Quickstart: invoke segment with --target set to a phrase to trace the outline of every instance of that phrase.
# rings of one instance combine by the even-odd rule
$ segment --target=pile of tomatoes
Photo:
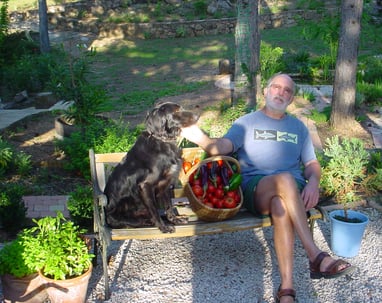
[[[226,208],[236,208],[239,204],[241,200],[241,196],[239,188],[241,181],[241,176],[239,173],[235,173],[231,167],[227,163],[222,160],[218,160],[216,161],[211,161],[203,164],[189,176],[189,184],[195,197],[202,203],[211,208],[215,208],[219,209]],[[197,159],[192,162],[186,161],[183,162],[183,169],[186,174],[192,167],[201,161]]]

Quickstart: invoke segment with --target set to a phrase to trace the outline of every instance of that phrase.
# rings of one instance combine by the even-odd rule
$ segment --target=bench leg
[[[309,219],[308,222],[311,234],[312,234],[312,238],[313,237],[314,231],[315,220],[316,221],[315,219]]]
[[[100,244],[101,246],[101,255],[103,268],[104,284],[104,292],[105,300],[108,300],[110,297],[109,281],[108,270],[108,264],[107,259],[108,247],[106,242],[108,242],[103,239]]]

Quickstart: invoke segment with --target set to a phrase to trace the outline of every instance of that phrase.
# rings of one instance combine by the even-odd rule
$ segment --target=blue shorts
[[[262,178],[266,176],[267,175],[255,175],[247,184],[245,189],[243,192],[243,205],[246,209],[252,213],[257,216],[264,216],[256,212],[253,197],[253,195],[257,185]],[[295,180],[300,191],[304,188],[305,184],[304,184],[300,181]]]

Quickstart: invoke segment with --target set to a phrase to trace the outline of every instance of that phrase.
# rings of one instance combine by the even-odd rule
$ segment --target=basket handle
[[[186,184],[189,180],[190,175],[191,175],[198,169],[203,165],[208,163],[211,162],[221,160],[228,162],[232,162],[236,165],[237,169],[237,172],[240,173],[241,171],[239,162],[234,158],[230,156],[220,155],[216,155],[218,156],[212,156],[205,159],[201,161],[195,165],[191,167],[189,171],[182,176],[181,182],[182,184]]]

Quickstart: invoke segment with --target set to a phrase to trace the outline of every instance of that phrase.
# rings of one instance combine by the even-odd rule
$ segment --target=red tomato
[[[229,191],[226,193],[227,197],[235,198],[236,194],[236,191]]]
[[[218,166],[221,167],[224,163],[224,161],[222,160],[217,160]]]
[[[196,179],[194,178],[192,182],[194,184],[192,185],[197,185],[201,186],[201,180],[200,179]]]
[[[195,196],[198,197],[202,197],[204,193],[203,188],[199,185],[194,185],[193,187],[192,185],[192,190]]]
[[[184,161],[182,167],[183,165],[183,169],[186,174],[192,167],[192,163],[188,161]]]
[[[235,197],[234,198],[236,203],[239,203],[241,200],[241,196],[239,191],[236,191]]]
[[[207,193],[215,193],[216,189],[212,183],[209,183],[207,189]]]
[[[218,198],[220,198],[220,199],[224,197],[224,193],[225,194],[223,189],[221,188],[216,188],[215,192],[215,196]]]
[[[216,205],[219,201],[220,199],[214,196],[210,199],[210,201],[216,208]]]
[[[223,203],[224,205],[224,200],[216,198],[216,202],[214,203],[214,207],[217,208],[222,208],[224,207]]]
[[[227,197],[223,200],[223,204],[224,208],[234,208],[238,205],[237,204],[234,199],[235,198]]]

